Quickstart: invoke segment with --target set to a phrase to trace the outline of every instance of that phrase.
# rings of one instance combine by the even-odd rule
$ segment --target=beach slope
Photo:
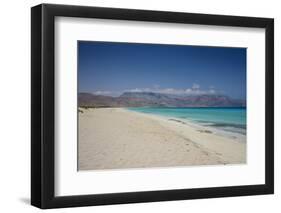
[[[218,165],[246,163],[246,143],[233,138],[217,134],[207,130],[203,127],[190,125],[171,118],[167,118],[135,112],[120,108],[90,108],[88,109],[79,109],[78,166],[78,170],[91,170],[112,169],[135,168],[164,167],[201,165]]]

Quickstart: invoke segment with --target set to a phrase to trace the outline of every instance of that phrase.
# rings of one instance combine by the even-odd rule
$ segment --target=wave
[[[128,108],[131,110],[144,113],[160,115],[161,116],[169,117],[170,119],[179,120],[182,122],[186,121],[189,122],[207,127],[213,128],[227,132],[237,133],[241,134],[246,135],[246,108],[166,108]]]

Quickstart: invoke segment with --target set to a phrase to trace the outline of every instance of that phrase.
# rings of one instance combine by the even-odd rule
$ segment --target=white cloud
[[[97,91],[95,92],[94,93],[94,94],[99,95],[107,95],[112,93],[109,91]]]
[[[192,85],[192,89],[196,90],[199,89],[200,89],[200,85],[195,83]]]
[[[122,92],[112,91],[96,91],[92,93],[96,95],[113,96],[120,96],[118,95],[122,94]]]
[[[157,86],[153,85],[152,88],[137,88],[129,89],[122,91],[98,91],[94,92],[94,94],[101,95],[118,96],[122,94],[124,92],[151,92],[164,94],[177,95],[181,96],[184,95],[195,95],[214,94],[219,94],[220,92],[216,90],[214,86],[210,86],[209,89],[206,90],[202,89],[201,88],[199,84],[194,83],[190,88],[179,89],[171,88],[160,88],[160,86],[158,84]]]
[[[160,86],[157,87],[153,86],[153,88],[137,88],[126,90],[124,91],[127,92],[152,92],[165,94],[182,95],[192,95],[211,94],[216,94],[219,92],[215,90],[214,86],[210,86],[208,90],[204,90],[200,89],[200,85],[194,83],[191,88],[180,89],[168,88],[160,88]]]
[[[133,89],[127,91],[129,92],[143,92],[143,90],[138,88]]]

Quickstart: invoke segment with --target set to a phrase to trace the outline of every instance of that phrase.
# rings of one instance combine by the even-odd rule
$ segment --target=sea
[[[190,107],[186,108],[170,107],[138,107],[134,108],[132,107],[128,109],[133,111],[148,114],[150,114],[167,117],[171,119],[175,119],[176,120],[189,122],[203,126],[212,128],[226,132],[239,134],[246,135],[246,107]]]

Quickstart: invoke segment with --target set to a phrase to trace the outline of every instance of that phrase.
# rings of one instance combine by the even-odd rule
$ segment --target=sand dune
[[[83,113],[79,112],[79,132],[78,155],[78,166],[79,170],[139,168],[202,165],[217,165],[246,163],[246,147],[245,138],[234,138],[215,133],[203,127],[193,125],[189,123],[170,118],[166,118],[129,111],[121,108],[98,108],[94,109],[82,109]]]

